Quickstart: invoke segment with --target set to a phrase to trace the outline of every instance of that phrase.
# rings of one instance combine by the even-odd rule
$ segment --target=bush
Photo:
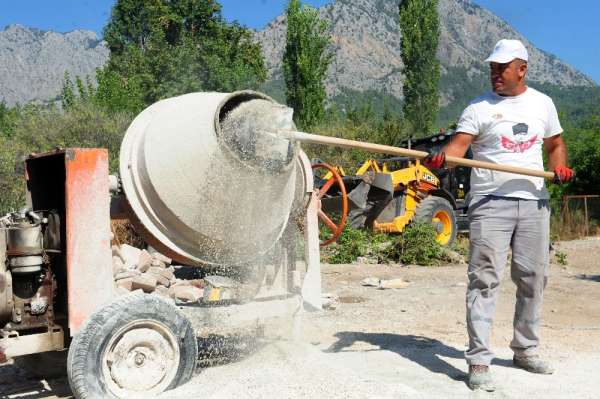
[[[563,266],[568,266],[567,255],[566,253],[559,250],[556,250],[555,253],[555,259],[557,263]]]
[[[387,249],[386,257],[404,264],[417,264],[427,266],[440,264],[442,261],[447,260],[444,249],[435,239],[435,228],[430,224],[414,222],[410,224],[401,234],[394,236],[393,245]]]
[[[13,131],[9,137],[0,137],[0,213],[23,206],[25,202],[25,189],[24,172],[22,163],[26,155],[33,152],[44,152],[59,148],[73,147],[96,148],[105,148],[109,150],[110,168],[111,172],[116,172],[118,168],[118,158],[121,139],[134,116],[130,113],[110,113],[92,104],[78,103],[64,112],[55,108],[31,108],[23,112],[15,123]]]
[[[359,257],[368,257],[376,259],[378,263],[392,263],[417,264],[426,266],[437,265],[449,260],[444,249],[435,239],[434,227],[428,224],[414,222],[409,225],[402,234],[391,235],[376,233],[363,229],[346,228],[336,243],[323,250],[323,261],[335,264],[352,263]]]
[[[354,229],[346,227],[344,231],[338,239],[338,240],[325,250],[325,257],[328,263],[337,264],[351,263],[361,256],[364,256],[368,251],[370,243],[369,237],[367,231],[359,229]]]

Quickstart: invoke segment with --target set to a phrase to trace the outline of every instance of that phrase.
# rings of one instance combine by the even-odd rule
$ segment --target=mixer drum
[[[129,206],[130,217],[137,230],[149,244],[181,263],[191,265],[240,265],[259,257],[269,250],[281,236],[292,211],[297,182],[296,146],[287,140],[270,135],[267,130],[294,129],[291,110],[256,92],[243,91],[234,93],[193,93],[160,101],[152,105],[139,114],[128,129],[121,146],[120,159],[120,172],[123,190]]]

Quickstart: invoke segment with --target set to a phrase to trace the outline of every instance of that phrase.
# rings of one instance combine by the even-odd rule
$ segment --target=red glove
[[[446,163],[446,157],[444,152],[431,152],[428,156],[423,159],[423,162],[426,167],[430,169],[441,169],[445,167]]]
[[[566,183],[572,181],[575,175],[575,172],[571,169],[563,165],[562,166],[558,166],[554,169],[555,179],[554,177],[554,182],[558,184]]]

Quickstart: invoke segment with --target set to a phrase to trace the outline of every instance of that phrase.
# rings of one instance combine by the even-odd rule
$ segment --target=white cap
[[[502,39],[498,41],[489,57],[484,62],[508,63],[517,58],[528,62],[528,54],[527,50],[521,41],[517,40]]]

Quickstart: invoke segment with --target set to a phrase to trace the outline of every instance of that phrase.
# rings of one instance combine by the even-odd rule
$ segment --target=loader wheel
[[[84,399],[107,398],[148,398],[183,384],[192,377],[198,356],[198,349],[195,335],[189,320],[173,304],[158,296],[140,293],[133,293],[122,297],[93,314],[83,327],[75,336],[70,347],[67,365],[69,382],[76,398]]]
[[[65,349],[64,351],[54,351],[37,353],[18,357],[14,359],[17,366],[35,376],[41,378],[59,378],[65,376],[67,373],[67,357],[68,353]]]
[[[457,226],[455,214],[452,206],[446,199],[434,196],[429,196],[422,201],[418,206],[415,212],[415,220],[424,223],[431,223],[434,227],[436,231],[436,240],[440,245],[447,246],[451,245],[455,240],[457,232]]]

